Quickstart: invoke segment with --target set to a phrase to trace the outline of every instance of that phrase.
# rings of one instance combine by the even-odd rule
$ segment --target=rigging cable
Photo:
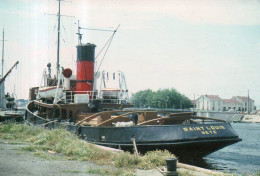
[[[118,27],[114,30],[104,30],[100,29],[84,28],[80,27],[80,29],[90,30],[94,30],[103,31],[113,32],[113,34],[111,36],[102,48],[95,58],[95,60],[96,60],[103,50],[106,48],[106,50],[101,61],[97,70],[95,73],[95,77],[96,76],[101,66],[103,61],[110,46],[115,34],[120,26],[119,24]],[[107,49],[106,47],[107,45]],[[86,75],[86,72],[85,73]]]
[[[109,42],[110,42],[110,39],[111,41],[114,35],[114,32],[111,36],[102,48],[96,56],[95,59],[96,60],[101,53]]]
[[[97,74],[101,66],[103,61],[110,46],[115,35],[115,34],[120,26],[119,24],[117,28],[116,29],[116,31],[115,29],[112,35],[107,43],[108,45],[102,59],[97,70],[95,74]]]
[[[105,57],[108,50],[110,46],[115,33],[112,35],[110,42],[109,40],[109,42],[105,52],[101,61],[96,72],[96,74],[99,70]]]

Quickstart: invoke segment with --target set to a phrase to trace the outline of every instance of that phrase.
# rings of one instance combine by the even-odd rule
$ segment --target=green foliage
[[[133,168],[151,169],[157,166],[165,165],[165,159],[169,157],[175,157],[167,151],[156,151],[148,152],[143,156],[136,156],[127,152],[121,153],[112,153],[112,152],[100,149],[91,144],[79,139],[76,135],[69,132],[64,129],[47,130],[42,128],[20,124],[6,124],[1,126],[0,127],[0,137],[13,136],[15,137],[12,139],[18,139],[21,141],[25,141],[30,142],[31,145],[23,147],[23,150],[31,152],[34,152],[34,155],[48,159],[59,159],[82,160],[86,160],[101,164],[111,165],[120,168],[135,169]],[[118,169],[110,175],[132,175],[128,171],[122,172]],[[48,149],[57,153],[54,154],[49,153]]]
[[[143,106],[147,106],[150,105],[150,102],[154,101],[152,100],[154,95],[154,93],[151,89],[147,89],[147,90],[140,91],[136,93],[132,96],[132,101],[134,105],[138,107],[139,105],[139,107]]]
[[[161,166],[165,166],[166,164],[166,159],[169,158],[175,158],[175,156],[168,151],[167,150],[161,151],[162,150],[158,150],[154,151],[150,151],[145,154],[142,158],[142,161],[139,166],[140,169],[150,169],[155,168]]]
[[[30,138],[28,137],[36,136],[41,133],[44,129],[42,128],[36,128],[33,126],[29,126],[21,124],[9,123],[8,123],[1,126],[0,127],[0,137],[4,139],[11,139],[22,140]]]
[[[75,170],[66,170],[61,172],[65,173],[76,174],[83,173],[81,171]]]
[[[91,168],[87,170],[86,173],[91,174],[96,174],[104,176],[133,176],[135,175],[131,172],[124,170],[120,169],[104,168]]]
[[[50,150],[50,147],[37,145],[30,145],[22,148],[23,150],[32,152],[41,150],[45,151]]]
[[[134,94],[131,98],[131,99],[133,103],[136,107],[144,107],[159,108],[163,108],[167,109],[168,108],[181,109],[190,108],[192,105],[191,101],[184,95],[183,95],[180,93],[175,89],[171,88],[172,89],[159,89],[158,91],[154,92],[150,89],[140,91]]]
[[[25,125],[21,124],[8,123],[0,126],[0,137],[4,139],[10,139],[31,142],[34,144],[24,148],[25,151],[45,151],[50,150],[58,152],[63,154],[69,158],[69,159],[80,160],[100,161],[100,163],[104,162],[110,158],[112,154],[111,152],[105,151],[95,147],[94,145],[86,143],[85,141],[79,139],[76,135],[69,132],[64,129],[47,130],[43,128],[32,126]]]
[[[153,169],[157,166],[160,167],[166,165],[165,160],[167,159],[165,158],[176,157],[166,150],[164,151],[154,151],[148,152],[143,156],[136,156],[127,152],[123,153],[114,153],[97,148],[93,145],[81,140],[75,135],[63,129],[47,130],[43,128],[33,126],[29,126],[21,124],[8,123],[8,124],[0,125],[0,138],[9,139],[17,139],[22,142],[30,142],[31,145],[23,147],[23,150],[31,152],[36,156],[52,160],[62,159],[81,160],[85,160],[92,161],[99,164],[104,164],[114,166],[117,168],[112,168],[90,169],[86,171],[64,171],[70,173],[83,173],[103,175],[119,176],[130,176],[135,175],[130,171],[137,168],[144,169]],[[193,171],[187,170],[189,171],[178,171],[180,175],[193,175]],[[58,153],[53,154],[48,152],[48,150],[54,151]],[[258,171],[255,175],[259,175]],[[213,174],[217,176],[219,174]],[[230,175],[229,173],[224,175]]]
[[[115,162],[115,166],[120,168],[124,167],[133,168],[148,169],[152,169],[161,166],[165,166],[166,164],[166,159],[169,158],[176,157],[168,151],[166,150],[163,151],[159,150],[155,150],[157,151],[152,151],[148,152],[144,155],[139,157],[134,155],[127,152],[121,154],[116,156]]]
[[[140,158],[127,152],[121,154],[117,156],[116,155],[115,162],[115,166],[118,167],[128,167],[132,168],[136,167],[140,162],[141,164],[141,162]]]
[[[85,171],[73,170],[66,170],[62,172],[67,173],[74,174],[87,173],[89,176],[89,174],[105,176],[134,176],[135,174],[130,171],[125,170],[121,169],[113,168],[108,168],[105,167],[101,168],[89,168],[89,169]]]
[[[94,161],[99,160],[104,160],[110,157],[111,153],[97,148],[90,144],[89,144],[82,140],[79,140],[77,136],[76,135],[69,132],[64,129],[56,129],[54,130],[46,130],[42,133],[37,136],[31,138],[30,140],[36,145],[42,145],[51,146],[52,150],[56,151],[56,152],[65,154],[67,156],[71,158],[69,159],[90,160]]]
[[[181,176],[192,176],[196,175],[194,174],[188,170],[184,170],[186,171],[178,171],[178,175]]]

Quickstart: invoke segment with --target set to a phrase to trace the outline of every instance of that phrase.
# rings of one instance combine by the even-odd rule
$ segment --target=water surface
[[[242,141],[224,148],[207,156],[201,162],[196,164],[208,168],[222,171],[240,173],[240,174],[247,173],[255,173],[260,172],[260,123],[231,123],[232,126],[242,140]]]

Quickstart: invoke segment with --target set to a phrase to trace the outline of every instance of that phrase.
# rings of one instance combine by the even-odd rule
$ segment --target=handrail
[[[157,118],[145,121],[138,124],[136,125],[139,126],[152,122],[157,121],[159,121],[164,119],[168,119],[172,117],[167,116],[169,117],[158,116],[160,115],[156,116],[160,118]]]
[[[195,112],[181,112],[179,113],[169,113],[169,116],[174,115],[190,115],[194,113]]]
[[[90,98],[88,99],[91,101],[101,100],[102,103],[111,102],[118,104],[121,104],[121,101],[126,99],[119,98],[121,97],[117,96],[113,97],[115,98],[111,98],[111,96],[107,96],[107,98],[104,98],[102,92],[104,91],[100,90],[102,91],[76,91],[66,90],[65,95],[65,102],[68,103],[74,103],[74,95],[77,94],[88,94]]]
[[[133,112],[128,112],[115,117],[113,117],[100,123],[96,125],[97,127],[102,125],[108,122],[118,118],[121,117],[134,113],[136,113],[136,111],[131,111]]]
[[[204,119],[209,120],[211,120],[223,122],[227,122],[224,120],[218,119],[209,117],[199,116],[192,116],[193,119],[199,119],[206,120]]]
[[[95,118],[102,114],[104,112],[98,112],[100,113],[96,113],[90,116],[88,116],[82,120],[76,123],[75,125],[78,125],[87,120],[92,119],[90,118]],[[108,110],[107,112],[109,112]]]
[[[151,122],[158,121],[166,119],[168,120],[169,119],[173,119],[173,121],[175,117],[171,115],[182,115],[193,114],[191,113],[170,113],[172,114],[168,114],[170,115],[166,117],[159,117],[159,114],[158,116],[159,118],[152,119],[142,122],[136,125],[140,126],[138,125],[143,125]],[[202,119],[203,121],[206,120],[212,120],[216,121],[225,122],[225,120],[218,119],[206,117],[200,116],[190,116],[190,119]],[[182,119],[185,120],[187,119]],[[180,120],[179,118],[178,120]]]

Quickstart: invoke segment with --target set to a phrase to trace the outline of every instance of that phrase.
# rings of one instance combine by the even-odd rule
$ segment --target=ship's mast
[[[76,33],[78,36],[78,45],[82,45],[81,41],[82,39],[82,35],[84,35],[80,33],[81,26],[80,28],[79,23],[79,19],[78,22],[78,33]]]
[[[58,18],[58,34],[57,49],[57,75],[56,75],[58,79],[59,71],[60,64],[59,63],[60,49],[60,16],[61,18],[60,11],[60,1],[62,0],[57,0],[59,1],[59,5],[58,16],[57,14]]]
[[[4,40],[5,42],[4,37],[4,28],[3,30],[3,38],[2,42],[3,40],[2,49],[2,64],[1,77],[3,77],[3,73],[4,61]]]
[[[2,46],[2,57],[1,72],[1,78],[3,78],[4,74],[3,76],[4,72],[3,74],[4,62],[4,41],[5,43],[4,34],[4,28],[3,30],[3,36],[2,43],[3,41]],[[1,91],[0,89],[0,104],[1,102],[0,107],[2,107],[4,102],[3,101],[5,94],[4,96],[5,92],[4,94],[5,90],[4,89],[5,87],[3,82],[0,87]]]

